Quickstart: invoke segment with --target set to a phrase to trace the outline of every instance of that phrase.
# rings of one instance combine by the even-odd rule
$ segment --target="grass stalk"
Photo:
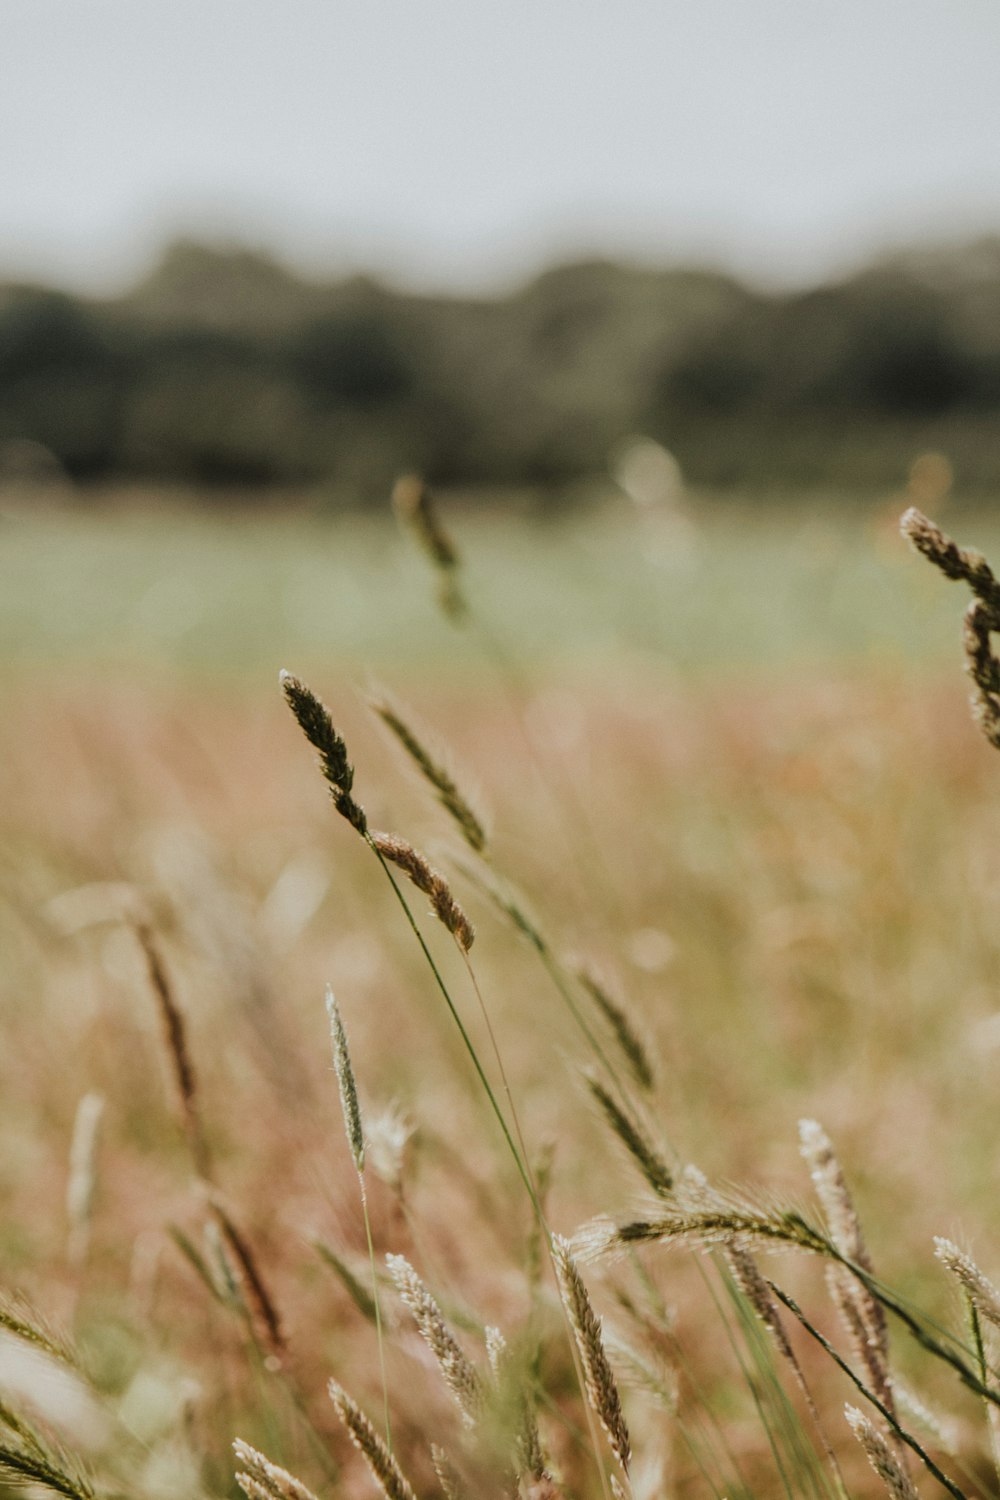
[[[913,1435],[903,1428],[891,1410],[864,1383],[832,1345],[806,1317],[796,1302],[773,1283],[768,1281],[770,1290],[798,1321],[805,1330],[823,1349],[866,1399],[878,1412],[897,1439],[911,1449],[932,1475],[952,1496],[954,1500],[969,1500],[968,1496],[945,1474]]]

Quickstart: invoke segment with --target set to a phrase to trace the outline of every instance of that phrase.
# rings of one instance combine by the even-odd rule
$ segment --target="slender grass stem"
[[[389,867],[370,835],[365,834],[366,840],[376,856],[404,912],[407,921],[416,938],[460,1035],[516,1166],[520,1177],[536,1211],[538,1206],[529,1172],[515,1143],[509,1126],[471,1038],[409,905]]]
[[[363,1173],[360,1169],[357,1173],[372,1283],[373,1302],[383,1402],[384,1423],[387,1449],[392,1454],[392,1439],[387,1376],[385,1356],[385,1344],[381,1305],[366,1187]]]
[[[725,1311],[707,1274],[703,1279],[717,1314],[725,1330],[728,1342],[750,1394],[766,1437],[779,1478],[788,1500],[792,1500],[792,1489],[771,1423],[765,1410],[762,1398],[752,1374],[745,1362]],[[717,1259],[713,1257],[716,1269],[724,1283],[731,1282],[724,1268],[720,1266]]]
[[[866,1399],[874,1406],[895,1435],[913,1451],[936,1480],[957,1500],[969,1500],[968,1496],[943,1472],[918,1441],[907,1430],[903,1428],[888,1407],[867,1387],[819,1330],[808,1320],[795,1301],[769,1280],[768,1285],[771,1291],[792,1314],[806,1331],[826,1352]]]

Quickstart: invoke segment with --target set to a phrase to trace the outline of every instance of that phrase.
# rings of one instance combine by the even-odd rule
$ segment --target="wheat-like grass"
[[[24,1451],[0,1442],[0,1475],[11,1487],[34,1486],[65,1496],[70,1500],[94,1500],[94,1489],[89,1480],[82,1474],[70,1471],[60,1463],[35,1451]]]
[[[636,1082],[645,1090],[652,1090],[655,1081],[649,1050],[623,1006],[612,996],[606,983],[589,964],[576,964],[573,971],[577,979],[607,1022]]]
[[[988,741],[996,748],[1000,748],[1000,663],[992,651],[991,633],[1000,630],[1000,584],[986,560],[978,551],[962,548],[916,508],[911,506],[901,518],[901,530],[914,546],[949,578],[966,582],[975,596],[965,615],[963,633],[968,672],[974,684],[972,703],[973,716]]]
[[[587,1397],[606,1432],[613,1451],[624,1472],[628,1474],[631,1457],[631,1442],[621,1403],[618,1387],[605,1348],[601,1325],[575,1262],[569,1241],[555,1234],[552,1238],[553,1262],[563,1303],[568,1314],[583,1367]]]
[[[208,1196],[209,1206],[221,1236],[235,1264],[241,1284],[240,1291],[244,1302],[250,1314],[257,1337],[268,1353],[268,1357],[275,1369],[281,1365],[287,1352],[287,1347],[281,1319],[277,1307],[252,1246],[219,1193],[212,1189]]]
[[[318,762],[337,811],[363,836],[367,830],[367,820],[363,809],[352,796],[354,771],[349,761],[345,742],[334,727],[331,714],[324,703],[297,677],[284,670],[280,674],[280,682],[285,698],[303,733],[318,752]]]
[[[329,984],[326,990],[326,1006],[330,1025],[332,1053],[348,1143],[357,1174],[361,1206],[367,1244],[372,1285],[371,1306],[376,1326],[382,1382],[386,1442],[391,1452],[392,1442],[382,1320],[372,1232],[365,1181],[366,1145],[354,1072],[350,1056],[346,1033],[338,1004]],[[330,1260],[351,1291],[345,1268],[334,1255]],[[362,1306],[356,1293],[352,1292],[357,1304]]]
[[[266,1496],[270,1500],[317,1500],[312,1491],[302,1482],[283,1468],[273,1463],[260,1452],[242,1440],[238,1439],[233,1442],[233,1448],[243,1469],[235,1475],[237,1480],[249,1500],[262,1500]]]
[[[485,1332],[486,1346],[496,1392],[500,1397],[510,1399],[516,1408],[515,1469],[519,1475],[526,1475],[536,1481],[548,1477],[541,1444],[541,1438],[530,1395],[527,1373],[518,1369],[502,1331],[490,1325]]]
[[[429,897],[434,913],[452,935],[464,953],[468,953],[474,941],[475,929],[455,899],[445,878],[429,864],[426,858],[405,839],[397,835],[373,831],[369,834],[373,845],[381,857],[402,870],[417,888]]]
[[[399,705],[383,692],[369,700],[371,707],[403,748],[422,775],[434,790],[439,801],[451,817],[465,842],[477,853],[483,853],[487,846],[487,835],[482,816],[474,809],[471,799],[458,785],[440,753],[429,748],[423,735],[417,733]]]
[[[417,541],[439,574],[439,601],[444,612],[452,619],[459,620],[467,613],[467,607],[457,580],[460,559],[456,548],[442,525],[430,489],[417,475],[404,475],[397,480],[392,491],[392,503],[399,520],[411,529]]]
[[[174,995],[163,960],[150,928],[142,923],[134,923],[133,929],[145,958],[150,983],[160,1015],[164,1040],[174,1079],[184,1130],[197,1174],[207,1181],[211,1176],[211,1160],[200,1118],[196,1077],[187,1039],[184,1015]]]
[[[4,1426],[18,1439],[25,1449],[38,1456],[45,1456],[45,1444],[40,1434],[22,1414],[16,1411],[0,1397],[0,1425]]]
[[[461,1348],[450,1329],[437,1302],[411,1264],[403,1256],[391,1254],[386,1257],[386,1265],[402,1300],[413,1316],[419,1331],[436,1359],[444,1381],[459,1407],[467,1424],[473,1425],[482,1414],[484,1398],[483,1382],[477,1370]]]
[[[777,1305],[751,1254],[743,1245],[735,1242],[726,1247],[725,1258],[736,1285],[773,1338],[775,1346],[782,1358],[798,1369],[798,1362],[781,1320]]]
[[[935,1253],[937,1257],[963,1288],[981,1318],[1000,1329],[1000,1291],[971,1258],[949,1239],[935,1238]]]
[[[665,1246],[711,1249],[735,1240],[748,1246],[799,1249],[822,1256],[837,1258],[830,1240],[795,1210],[761,1208],[744,1203],[734,1196],[715,1207],[689,1206],[682,1201],[651,1218],[617,1224],[609,1218],[599,1217],[582,1226],[573,1237],[574,1248],[583,1260],[596,1259],[640,1244],[661,1243]]]
[[[882,1434],[871,1421],[857,1408],[847,1405],[845,1409],[845,1416],[875,1472],[883,1481],[892,1500],[919,1500],[918,1492]]]
[[[983,555],[976,550],[962,548],[916,507],[910,507],[904,512],[900,522],[901,531],[914,547],[951,579],[965,581],[976,595],[994,610],[1000,610],[1000,584]]]
[[[843,1482],[835,1454],[823,1426],[819,1412],[801,1364],[784,1327],[777,1303],[767,1282],[749,1251],[740,1243],[732,1243],[726,1248],[725,1259],[736,1285],[771,1336],[776,1350],[789,1369],[803,1399],[818,1436],[838,1490],[844,1494]]]
[[[666,1197],[672,1192],[674,1183],[672,1172],[638,1125],[617,1102],[599,1079],[589,1073],[586,1077],[587,1084],[609,1125],[636,1163],[649,1184],[658,1195]]]
[[[355,1166],[360,1175],[365,1171],[365,1142],[355,1078],[349,1052],[346,1034],[338,1004],[331,987],[326,988],[326,1007],[330,1025],[332,1054],[347,1138]]]
[[[73,1369],[79,1369],[79,1359],[68,1341],[49,1326],[44,1318],[20,1299],[16,1300],[0,1292],[0,1330],[15,1336],[56,1361]]]
[[[899,1444],[898,1452],[909,1447],[943,1488],[956,1500],[969,1500],[965,1493],[938,1465],[934,1459],[921,1445],[913,1435],[901,1426],[896,1416],[862,1380],[819,1331],[805,1316],[794,1300],[773,1283],[769,1282],[770,1289],[777,1298],[797,1319],[801,1325],[826,1352],[837,1366],[851,1381],[862,1395],[881,1415],[888,1429]],[[901,1462],[894,1456],[892,1461],[902,1470]]]
[[[328,1387],[329,1395],[352,1440],[365,1459],[378,1486],[387,1500],[416,1500],[415,1492],[395,1459],[369,1419],[358,1405],[336,1381],[330,1380]]]
[[[841,1167],[829,1138],[816,1121],[803,1119],[799,1124],[801,1153],[808,1167],[834,1243],[843,1258],[874,1276],[874,1269],[858,1216]],[[828,1272],[830,1290],[858,1358],[864,1365],[873,1388],[890,1410],[894,1410],[890,1371],[888,1326],[884,1310],[868,1288],[840,1265],[833,1265]]]
[[[445,1500],[466,1500],[466,1493],[459,1474],[448,1453],[439,1444],[431,1444],[432,1463]]]

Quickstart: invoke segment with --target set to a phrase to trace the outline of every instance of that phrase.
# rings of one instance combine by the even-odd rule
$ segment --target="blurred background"
[[[384,526],[394,476],[417,470],[483,532],[495,582],[510,552],[520,620],[533,644],[636,645],[686,660],[885,644],[899,611],[878,612],[866,515],[882,537],[904,491],[930,508],[952,495],[988,514],[1000,481],[1000,173],[995,151],[1000,17],[986,0],[844,3],[683,4],[636,0],[624,15],[563,0],[504,7],[304,0],[291,4],[11,0],[2,9],[8,85],[0,102],[0,619],[5,659],[132,654],[255,666],[283,644],[419,654],[423,628]],[[711,565],[742,558],[747,616],[715,636],[691,617]],[[804,584],[805,615],[783,612],[773,592],[789,545],[808,570],[831,573],[826,589]],[[639,559],[632,598],[613,594]],[[664,598],[656,568],[679,575]],[[316,578],[338,576],[314,606]]]
[[[293,4],[6,0],[0,162],[0,471],[6,491],[28,481],[72,486],[85,507],[97,487],[192,488],[202,505],[291,497],[334,508],[378,508],[396,471],[417,468],[438,485],[515,492],[544,512],[577,502],[631,434],[665,444],[693,485],[791,494],[829,484],[861,490],[899,483],[916,452],[943,450],[967,493],[991,494],[1000,476],[1000,169],[995,152],[1000,18],[987,0],[843,3],[680,4],[638,0],[623,14],[562,0],[505,7],[297,0]]]

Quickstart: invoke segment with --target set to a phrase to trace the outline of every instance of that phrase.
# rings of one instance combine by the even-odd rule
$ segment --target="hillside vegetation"
[[[789,487],[831,482],[864,487],[894,481],[916,450],[946,451],[967,490],[988,490],[1000,475],[1000,240],[957,251],[915,254],[880,263],[847,280],[794,294],[766,294],[710,270],[632,268],[598,261],[563,266],[502,297],[477,299],[416,296],[362,278],[310,283],[261,253],[176,244],[146,281],[117,300],[85,300],[34,285],[0,288],[0,474],[60,470],[79,482],[158,479],[213,488],[325,485],[337,503],[380,502],[392,474],[417,467],[438,483],[542,486],[551,504],[573,495],[580,480],[605,470],[616,443],[639,431],[665,443],[697,484]]]

